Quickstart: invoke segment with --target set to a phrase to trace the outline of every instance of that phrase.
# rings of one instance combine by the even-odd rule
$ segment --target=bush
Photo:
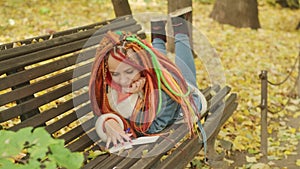
[[[70,169],[80,168],[84,159],[82,153],[75,152],[75,153],[64,147],[64,140],[58,139],[53,139],[47,131],[42,127],[34,129],[31,127],[26,127],[16,132],[3,130],[0,130],[0,168],[30,169],[41,168],[53,169],[58,167],[62,167]]]

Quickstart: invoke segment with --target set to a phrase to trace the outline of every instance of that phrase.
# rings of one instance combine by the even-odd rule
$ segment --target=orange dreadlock
[[[159,77],[155,69],[155,65],[151,59],[153,56],[138,43],[126,40],[126,37],[133,36],[129,33],[124,33],[118,34],[109,31],[102,40],[96,52],[95,60],[93,64],[89,86],[89,92],[92,108],[95,114],[99,116],[106,113],[113,113],[119,116],[123,121],[126,128],[130,127],[136,131],[145,135],[155,118],[157,113],[157,108],[159,105],[159,96],[157,92],[161,84],[161,89],[165,92],[175,101],[181,105],[184,115],[185,120],[189,126],[191,133],[193,129],[192,113],[190,107],[195,107],[195,105],[191,95],[184,97],[174,93],[174,92],[183,94],[188,92],[188,86],[179,70],[171,61],[156,50],[146,42],[136,37],[138,41],[142,42],[150,49],[151,49],[156,56],[159,64],[162,75],[166,81],[158,81]],[[114,111],[109,104],[108,100],[107,91],[108,84],[111,79],[110,73],[108,72],[107,65],[106,66],[109,52],[113,50],[117,46],[122,46],[125,51],[117,51],[119,55],[117,59],[134,67],[140,70],[146,79],[146,83],[144,89],[144,99],[139,98],[133,112],[129,123],[117,112]],[[128,57],[126,54],[129,49],[134,51],[136,53],[135,57]],[[138,117],[139,113],[143,113],[143,122]]]

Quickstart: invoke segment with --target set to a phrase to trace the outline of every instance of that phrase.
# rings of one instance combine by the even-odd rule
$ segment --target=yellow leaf
[[[246,156],[246,161],[250,163],[254,163],[258,161],[257,160],[256,157],[250,157]]]
[[[300,112],[296,112],[293,116],[293,118],[298,118],[300,116]]]
[[[148,152],[148,150],[146,149],[142,151],[142,156],[146,156]]]
[[[285,151],[284,152],[285,155],[290,155],[291,153],[291,151],[287,150]]]
[[[267,130],[269,134],[272,134],[273,129],[269,127]]]
[[[297,159],[296,164],[298,166],[300,166],[300,159]]]
[[[250,169],[270,169],[270,166],[266,164],[262,163],[258,163],[253,165],[252,165]]]
[[[296,128],[290,128],[289,131],[291,134],[295,134],[296,132]]]

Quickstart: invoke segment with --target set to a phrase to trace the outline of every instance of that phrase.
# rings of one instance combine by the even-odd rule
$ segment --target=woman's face
[[[141,76],[140,71],[137,69],[123,62],[121,62],[117,60],[110,55],[109,54],[108,61],[108,68],[112,78],[112,80],[123,88],[129,88],[132,83],[138,80]]]

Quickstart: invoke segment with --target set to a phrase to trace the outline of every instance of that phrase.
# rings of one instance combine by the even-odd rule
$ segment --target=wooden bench
[[[203,147],[197,136],[190,139],[184,139],[187,134],[187,128],[182,124],[173,125],[170,134],[165,136],[166,140],[161,138],[155,143],[137,146],[118,155],[114,154],[104,154],[92,159],[88,158],[89,150],[99,150],[97,143],[99,139],[94,129],[94,118],[89,104],[88,89],[89,74],[95,51],[94,46],[98,44],[104,34],[109,30],[125,30],[135,33],[142,29],[133,18],[126,17],[121,19],[107,21],[48,35],[38,37],[25,40],[18,42],[25,45],[13,49],[14,43],[0,45],[0,123],[8,130],[16,131],[22,128],[30,126],[36,127],[44,126],[51,135],[56,138],[64,139],[66,147],[73,151],[83,152],[85,156],[84,168],[184,168],[199,152]],[[222,113],[222,118],[215,129],[211,134],[210,141],[214,142],[217,134],[223,125],[232,114],[237,107],[236,98],[236,94],[230,92],[230,87],[226,86],[225,87],[213,86],[202,90],[209,103],[209,108],[205,115],[212,113]],[[132,158],[126,157],[130,152],[131,155],[143,156],[143,158]],[[31,44],[34,40],[44,39],[40,42]],[[154,154],[159,150],[168,153]],[[147,155],[143,154],[148,149]],[[14,124],[9,126],[3,124]]]

